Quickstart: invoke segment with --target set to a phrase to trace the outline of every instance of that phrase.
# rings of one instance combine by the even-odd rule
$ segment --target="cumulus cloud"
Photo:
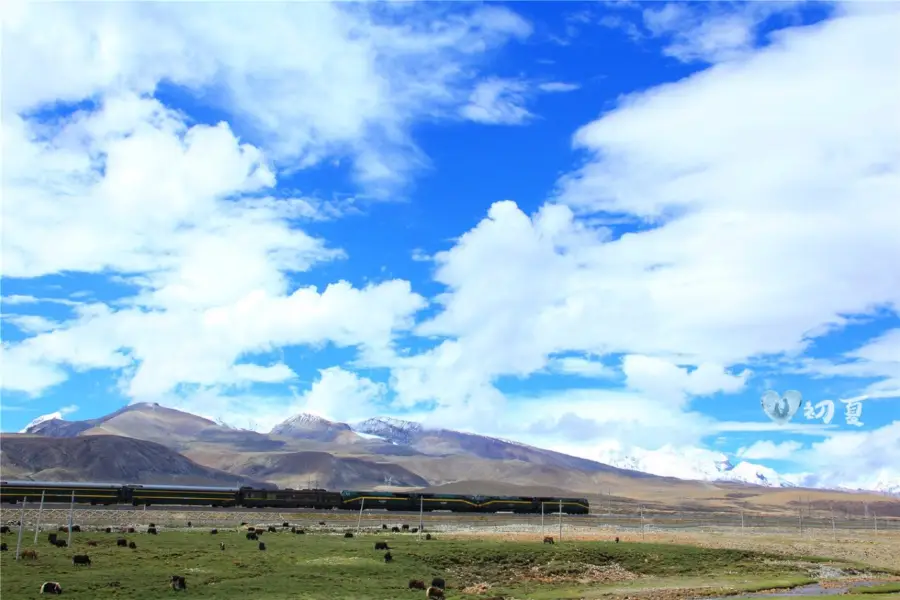
[[[757,441],[750,446],[738,449],[737,455],[748,460],[763,460],[768,459],[783,460],[792,458],[796,452],[802,448],[802,444],[795,441],[788,441],[779,443],[775,443],[770,441]]]
[[[257,365],[237,360],[286,345],[332,343],[378,352],[425,302],[404,281],[386,281],[359,289],[340,281],[324,288],[292,288],[289,277],[321,262],[347,258],[343,251],[297,228],[305,220],[337,216],[318,200],[278,190],[277,173],[313,166],[326,157],[353,160],[359,182],[378,185],[403,180],[422,157],[406,132],[417,117],[453,116],[474,82],[465,67],[476,63],[484,52],[531,33],[528,23],[506,9],[478,7],[444,15],[410,13],[401,26],[375,8],[303,3],[249,10],[233,4],[222,10],[206,5],[93,5],[77,10],[63,4],[18,6],[4,21],[3,118],[3,248],[5,277],[32,278],[66,272],[109,274],[126,291],[114,306],[96,302],[73,305],[73,319],[50,329],[22,314],[14,318],[34,336],[3,346],[4,389],[38,394],[65,381],[70,371],[105,369],[124,372],[123,391],[135,400],[165,395],[181,385],[226,386],[287,381],[294,375],[285,364]],[[163,82],[200,95],[230,116],[230,123],[195,123],[153,95]],[[47,106],[63,110],[50,122],[41,118]],[[235,133],[235,125],[257,142],[250,144]]]
[[[525,377],[553,363],[558,353],[621,354],[628,387],[658,405],[685,406],[693,396],[742,391],[752,371],[746,366],[768,355],[798,355],[806,349],[813,334],[849,323],[848,315],[900,305],[900,275],[891,263],[900,253],[900,240],[889,218],[900,192],[900,126],[893,113],[900,100],[899,86],[885,85],[900,69],[892,35],[898,16],[893,14],[853,14],[819,25],[782,31],[774,44],[683,79],[624,98],[619,106],[581,128],[572,140],[587,156],[586,164],[561,179],[554,200],[528,215],[512,201],[495,202],[484,220],[435,257],[435,279],[447,289],[438,299],[442,312],[420,324],[416,332],[443,340],[425,353],[395,357],[393,386],[403,403],[435,406],[459,420],[450,408],[480,407],[479,422],[487,406],[504,407],[496,384],[501,377]],[[638,230],[617,238],[594,217],[625,216],[641,224]],[[706,423],[710,431],[778,430],[772,423]],[[682,424],[669,413],[651,411],[645,431],[664,431],[666,421]],[[545,397],[557,415],[565,415],[571,398]],[[822,437],[830,427],[800,424],[790,430]],[[565,422],[582,436],[593,429],[571,419]],[[561,422],[561,417],[541,424],[543,434]],[[858,89],[883,89],[883,95],[859,94]],[[696,433],[680,442],[699,441]]]
[[[304,393],[295,395],[297,412],[305,412],[338,422],[352,422],[370,417],[379,410],[379,403],[384,400],[387,390],[386,386],[338,367],[331,367],[320,371],[320,378]]]
[[[315,379],[310,382],[293,381],[289,383],[286,390],[269,394],[249,393],[245,390],[221,385],[196,385],[182,386],[179,390],[156,396],[156,401],[170,407],[187,411],[231,427],[267,432],[276,425],[300,413],[310,413],[333,421],[347,422],[369,417],[382,409],[387,402],[385,385],[339,367],[329,367],[319,370]]]
[[[4,43],[10,55],[25,57],[6,62],[3,75],[4,115],[17,114],[48,102],[72,102],[125,89],[148,94],[162,81],[182,86],[225,110],[263,142],[271,158],[288,167],[304,168],[336,155],[348,156],[359,181],[372,185],[398,183],[425,160],[406,131],[417,118],[451,110],[463,99],[470,84],[468,69],[486,51],[530,34],[532,26],[515,14],[499,7],[480,7],[435,19],[434,12],[409,10],[399,26],[392,11],[377,5],[347,6],[331,3],[291,3],[257,8],[233,3],[223,6],[189,3],[169,5],[135,4],[93,4],[78,8],[63,4],[40,6],[27,4],[4,20]]]
[[[896,420],[886,426],[867,431],[836,432],[820,442],[814,442],[807,450],[797,453],[795,460],[809,471],[803,477],[804,484],[834,486],[842,485],[848,487],[871,488],[873,483],[896,486],[900,485],[900,474],[897,467],[900,462],[900,422]]]
[[[550,201],[528,213],[510,199],[493,203],[484,219],[439,253],[414,252],[414,260],[434,262],[434,280],[443,288],[427,318],[416,319],[428,302],[406,280],[296,287],[291,277],[352,255],[303,230],[308,220],[340,217],[344,208],[279,185],[287,173],[331,161],[347,161],[366,193],[385,195],[428,162],[410,134],[418,120],[466,118],[481,123],[521,124],[534,117],[525,104],[534,91],[562,91],[561,85],[473,75],[486,52],[530,35],[530,25],[507,9],[477,6],[457,12],[406,6],[402,26],[383,7],[299,3],[250,9],[241,6],[113,4],[27,6],[4,21],[3,118],[3,276],[26,279],[69,272],[108,275],[123,293],[116,301],[4,297],[26,338],[2,344],[3,389],[39,395],[76,372],[107,369],[121,377],[121,390],[132,399],[151,399],[212,416],[230,415],[264,429],[304,408],[340,420],[358,416],[335,398],[354,398],[360,411],[384,407],[417,411],[430,423],[482,431],[575,451],[571,439],[587,447],[600,438],[684,449],[714,432],[777,430],[774,424],[719,423],[690,409],[693,397],[741,392],[761,359],[776,354],[798,359],[817,333],[844,326],[850,315],[900,307],[900,238],[891,219],[900,193],[900,86],[895,85],[897,10],[848,10],[824,24],[781,31],[764,49],[756,49],[745,16],[699,21],[675,8],[646,8],[648,28],[672,38],[671,55],[718,63],[685,79],[634,93],[573,134],[582,165],[560,179]],[[390,369],[387,387],[337,366],[304,383],[284,361],[259,358],[287,345],[353,348],[358,366]],[[896,337],[889,333],[833,364],[806,363],[813,370],[880,379],[869,393],[897,390]],[[504,392],[504,382],[550,372],[598,378],[620,373],[625,385],[619,390],[573,389],[523,395]],[[893,458],[889,426],[867,438],[831,436],[815,448],[820,456],[871,447]],[[200,123],[166,105],[167,87],[210,101],[223,120]],[[27,310],[42,301],[64,302],[70,316],[61,323],[38,322]],[[246,389],[253,383],[294,385],[297,397],[263,395]],[[825,437],[827,426],[795,425],[783,430]],[[850,477],[800,451],[817,469]],[[786,451],[759,445],[745,450],[755,456]],[[854,466],[891,469],[875,458]],[[634,226],[624,236],[610,226],[624,222]]]

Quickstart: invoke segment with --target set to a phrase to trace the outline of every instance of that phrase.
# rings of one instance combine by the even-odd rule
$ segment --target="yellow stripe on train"
[[[23,496],[37,498],[37,499],[41,498],[41,494],[36,492],[23,492],[21,493],[0,493],[0,498],[7,497],[18,497]],[[104,495],[91,494],[75,493],[76,498],[101,498],[118,499],[118,494],[102,494]],[[58,496],[68,500],[71,498],[71,492],[64,494],[48,494],[44,497],[49,497]]]
[[[487,506],[493,504],[532,504],[532,501],[524,500],[492,500],[481,503],[477,503],[460,498],[458,499],[436,498],[423,498],[423,502],[456,503],[462,503],[478,507]],[[354,498],[343,500],[344,504],[366,500],[387,500],[408,501],[409,498],[386,497],[368,496],[358,496]],[[581,503],[575,502],[561,502],[562,506],[579,506],[589,510],[589,507]],[[542,502],[543,505],[555,507],[559,505],[559,502]]]

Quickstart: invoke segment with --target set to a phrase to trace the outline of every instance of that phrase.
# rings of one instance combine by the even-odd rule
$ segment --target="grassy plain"
[[[741,549],[708,548],[668,543],[569,541],[555,545],[543,544],[534,535],[530,540],[477,539],[452,539],[443,535],[427,542],[409,534],[366,534],[350,539],[327,533],[296,535],[287,532],[267,533],[259,538],[267,545],[264,552],[240,530],[221,530],[217,536],[198,529],[191,531],[164,531],[158,535],[86,532],[73,534],[73,548],[61,549],[49,546],[43,533],[36,547],[38,559],[14,561],[15,535],[3,535],[11,550],[0,555],[0,597],[18,599],[39,598],[40,583],[49,580],[61,582],[66,597],[87,600],[172,598],[168,582],[172,574],[185,575],[190,596],[222,599],[264,597],[268,600],[301,600],[324,599],[383,600],[425,596],[421,590],[408,590],[409,579],[429,580],[437,575],[447,580],[447,597],[465,599],[496,597],[542,600],[609,596],[675,599],[718,595],[800,585],[811,582],[827,559],[787,557],[777,554]],[[395,561],[385,565],[382,551],[373,550],[374,541],[388,541]],[[91,567],[74,567],[71,558],[73,554],[90,554]],[[137,549],[118,548],[115,541],[120,535],[136,542]],[[830,566],[861,566],[827,560]],[[25,536],[23,548],[32,547],[30,534]]]

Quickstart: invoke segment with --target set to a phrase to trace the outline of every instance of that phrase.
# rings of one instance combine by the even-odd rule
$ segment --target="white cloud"
[[[751,2],[736,8],[732,6],[722,9],[712,3],[703,4],[669,3],[644,9],[642,13],[642,23],[652,37],[669,37],[670,41],[663,50],[664,54],[685,62],[697,61],[718,62],[745,57],[756,45],[757,29],[767,18],[776,13],[792,10],[797,3],[793,0],[782,2]]]
[[[691,373],[686,369],[664,359],[639,355],[629,355],[624,358],[622,368],[625,375],[627,385],[654,398],[661,399],[669,399],[679,404],[684,402],[687,396],[704,396],[721,392],[732,393],[742,390],[750,374],[749,369],[735,375],[725,372],[722,366],[708,363],[699,364]]]
[[[386,386],[338,367],[320,370],[320,377],[308,391],[295,396],[297,409],[295,412],[305,412],[338,422],[352,422],[370,417],[378,411],[378,403],[383,400],[387,391]]]
[[[899,101],[896,10],[851,11],[838,21],[780,33],[769,48],[755,51],[740,20],[679,21],[678,14],[649,16],[659,34],[676,32],[670,54],[719,64],[683,80],[634,94],[574,134],[574,145],[587,154],[582,168],[561,179],[554,200],[527,215],[512,201],[495,202],[484,220],[434,257],[436,281],[446,287],[436,315],[416,325],[414,315],[427,304],[406,281],[383,281],[360,289],[345,282],[294,289],[288,276],[346,256],[342,250],[297,228],[304,220],[337,217],[342,209],[297,191],[276,189],[283,172],[348,159],[368,192],[383,193],[427,161],[409,135],[417,120],[461,116],[483,123],[523,123],[533,117],[524,104],[536,85],[506,78],[473,79],[473,67],[485,52],[531,32],[528,24],[506,10],[480,7],[457,16],[435,8],[427,25],[412,8],[404,25],[391,25],[378,8],[311,4],[243,8],[236,5],[93,5],[77,9],[53,3],[30,8],[4,23],[3,118],[3,275],[30,278],[66,272],[111,273],[135,292],[115,304],[73,303],[74,319],[2,349],[4,389],[37,394],[64,381],[70,370],[110,369],[123,375],[122,388],[133,399],[152,399],[207,415],[231,415],[265,429],[304,407],[337,418],[352,410],[335,399],[355,397],[361,410],[379,406],[386,392],[379,384],[339,368],[325,369],[299,401],[241,393],[251,382],[300,384],[288,364],[253,362],[258,356],[289,345],[357,347],[363,366],[388,367],[397,407],[426,412],[431,423],[485,431],[560,448],[577,435],[583,449],[599,438],[684,449],[714,431],[782,431],[825,437],[825,425],[715,422],[688,409],[692,397],[743,390],[750,373],[743,366],[769,354],[800,354],[813,333],[844,325],[850,314],[900,306],[899,238],[891,218],[900,192],[900,126],[894,114]],[[622,355],[623,391],[573,390],[527,398],[505,396],[497,380],[551,371],[605,378],[610,355]],[[196,124],[150,95],[162,81],[207,94],[230,124]],[[892,337],[850,357],[896,389]],[[56,101],[78,102],[92,97],[98,103],[55,124],[40,123],[29,111]],[[409,331],[438,345],[417,354],[396,341]],[[648,227],[619,237],[603,225],[624,220]],[[850,438],[826,439],[825,453],[860,446]],[[890,455],[889,439],[875,436],[873,445]],[[4,304],[26,303],[13,295]]]
[[[523,124],[534,116],[523,106],[526,100],[525,93],[528,88],[526,84],[517,80],[494,78],[489,80],[479,83],[469,98],[469,103],[460,109],[460,113],[465,119],[485,124],[514,125]]]
[[[900,193],[900,126],[893,107],[900,105],[900,86],[892,85],[900,66],[892,32],[899,20],[897,13],[851,16],[816,26],[784,31],[770,47],[679,81],[635,94],[575,134],[575,145],[589,152],[585,166],[561,179],[557,199],[528,216],[511,201],[495,202],[484,220],[435,257],[435,279],[447,288],[438,299],[443,311],[418,326],[418,334],[444,338],[438,346],[419,355],[394,357],[392,384],[403,405],[432,404],[457,423],[477,407],[471,423],[485,423],[485,411],[502,411],[506,402],[493,385],[501,376],[525,377],[548,366],[559,353],[622,354],[634,395],[652,399],[654,406],[678,406],[693,396],[742,390],[750,373],[742,366],[769,354],[797,355],[807,347],[809,335],[848,323],[847,315],[900,305],[900,274],[892,264],[900,252],[900,239],[890,218]],[[707,423],[692,428],[675,443],[694,444],[700,431],[778,431],[824,436],[833,426],[798,424],[786,428],[772,423]],[[652,226],[616,239],[589,219],[600,214],[629,216]],[[649,439],[668,435],[661,417],[620,435]],[[545,399],[558,416],[569,412],[571,395]],[[584,423],[569,420],[571,428],[583,433]],[[859,93],[863,89],[884,89],[880,95]]]
[[[15,344],[5,344],[3,388],[37,394],[67,379],[67,370],[125,369],[124,391],[138,400],[166,394],[183,384],[209,386],[285,381],[294,375],[286,365],[236,364],[241,357],[292,344],[362,345],[370,354],[391,343],[395,331],[410,327],[410,316],[425,303],[404,281],[388,281],[357,289],[341,281],[323,289],[290,287],[288,274],[305,271],[318,262],[344,258],[344,252],[297,229],[298,220],[335,217],[333,208],[310,197],[275,195],[276,172],[311,166],[326,158],[351,158],[359,181],[377,187],[402,181],[423,159],[407,132],[417,117],[454,116],[474,82],[469,69],[484,52],[530,34],[530,25],[504,8],[477,7],[450,14],[409,12],[402,25],[390,25],[377,6],[356,7],[307,3],[249,9],[235,5],[90,5],[77,10],[63,4],[21,6],[4,21],[3,118],[3,276],[29,278],[64,272],[115,273],[114,280],[138,290],[111,306],[96,303],[76,306],[76,319]],[[230,120],[259,141],[246,144],[226,122],[211,126],[193,123],[149,95],[163,81],[185,87],[227,112]],[[31,111],[55,102],[79,102],[90,99],[98,103],[53,124],[41,122]]]
[[[884,427],[867,431],[836,432],[821,442],[813,443],[809,449],[798,453],[795,460],[806,467],[812,473],[807,474],[805,483],[821,485],[856,487],[864,489],[871,488],[874,481],[900,487],[900,421],[894,421]]]
[[[58,326],[58,323],[39,315],[25,315],[4,313],[2,318],[16,327],[21,331],[27,334],[31,334],[51,331]]]
[[[802,449],[802,444],[795,441],[789,441],[778,443],[771,442],[771,441],[762,440],[753,443],[751,446],[740,448],[736,454],[742,458],[749,460],[771,459],[784,460],[792,458],[798,450]]]
[[[80,302],[62,298],[42,298],[26,295],[14,295],[16,294],[2,297],[2,304],[11,305],[50,303],[71,306],[76,306],[80,304]]]
[[[817,376],[830,377],[839,376],[848,377],[879,378],[867,388],[864,395],[864,399],[895,398],[900,397],[900,327],[886,331],[858,348],[843,355],[844,360],[804,359],[797,371]]]
[[[486,51],[531,33],[530,24],[502,7],[479,7],[435,20],[435,12],[408,10],[401,25],[390,25],[393,15],[377,5],[349,7],[331,3],[269,4],[264,9],[233,3],[218,7],[207,3],[169,4],[92,4],[78,8],[58,3],[45,6],[30,5],[4,21],[4,44],[15,61],[4,61],[4,114],[18,113],[44,102],[75,101],[124,89],[150,93],[162,79],[205,93],[204,99],[230,111],[235,118],[263,138],[271,157],[287,166],[306,167],[339,153],[351,157],[358,180],[371,185],[396,183],[421,164],[423,157],[406,133],[415,118],[454,108],[469,84],[467,68]],[[57,49],[65,46],[68,51],[61,57]]]
[[[297,414],[304,412],[339,422],[345,422],[369,417],[379,410],[385,400],[386,386],[339,367],[331,367],[319,370],[317,378],[302,391],[298,389],[303,384],[289,385],[291,396],[280,394],[268,395],[231,392],[222,385],[193,386],[188,390],[167,393],[156,397],[155,401],[163,405],[189,412],[232,427],[268,432],[276,425]]]
[[[573,91],[580,89],[581,85],[576,83],[556,82],[547,82],[538,85],[538,89],[544,92],[552,93],[557,92],[561,93]]]
[[[550,366],[553,371],[565,374],[576,375],[583,377],[600,378],[608,378],[613,377],[617,374],[613,369],[599,361],[580,357],[565,357],[561,358],[552,359]]]

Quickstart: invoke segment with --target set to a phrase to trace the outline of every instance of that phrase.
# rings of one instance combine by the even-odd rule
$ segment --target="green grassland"
[[[347,540],[340,534],[316,534],[266,533],[260,537],[268,549],[260,552],[256,542],[247,540],[243,531],[223,530],[217,535],[196,531],[163,531],[159,535],[74,532],[72,548],[52,548],[42,533],[35,547],[27,533],[22,547],[36,549],[39,558],[15,561],[15,535],[3,535],[11,550],[0,555],[0,597],[19,600],[39,597],[40,583],[49,580],[61,582],[66,598],[89,600],[171,598],[174,593],[167,585],[172,574],[185,575],[190,596],[223,600],[262,597],[268,600],[354,599],[386,600],[425,596],[421,590],[408,590],[410,578],[428,582],[437,575],[447,580],[447,598],[483,598],[496,596],[542,599],[597,597],[613,593],[632,593],[669,588],[700,589],[704,594],[793,586],[809,582],[810,570],[819,559],[796,559],[738,550],[708,549],[682,545],[597,542],[566,542],[554,545],[531,542],[476,540],[423,540],[412,534],[366,534]],[[385,565],[382,551],[373,550],[374,541],[388,541],[395,561]],[[72,554],[88,554],[93,564],[89,567],[72,565]],[[120,536],[136,542],[137,549],[117,547],[115,541]],[[99,543],[88,547],[88,539]]]

